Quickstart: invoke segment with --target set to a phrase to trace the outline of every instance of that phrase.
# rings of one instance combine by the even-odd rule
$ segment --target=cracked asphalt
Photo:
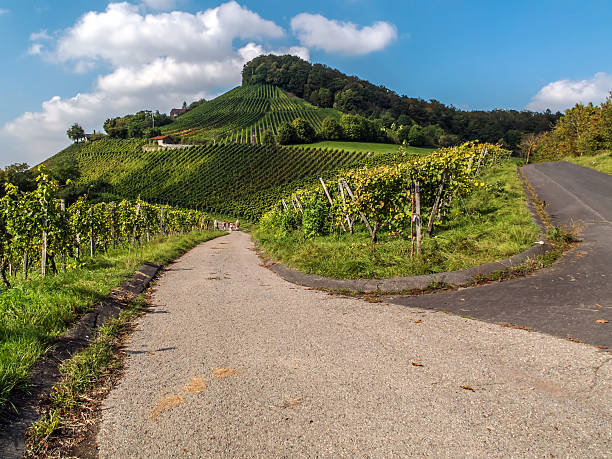
[[[199,245],[164,271],[153,292],[151,311],[138,320],[137,327],[125,349],[127,356],[124,376],[104,402],[98,441],[100,457],[387,457],[391,456],[480,457],[535,456],[606,457],[612,454],[612,357],[591,346],[544,334],[479,321],[423,308],[335,296],[286,282],[260,264],[248,234],[234,233]]]

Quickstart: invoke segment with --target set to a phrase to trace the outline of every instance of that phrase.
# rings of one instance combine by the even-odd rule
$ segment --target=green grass
[[[539,232],[528,211],[522,185],[517,175],[515,161],[507,161],[482,178],[489,187],[475,192],[467,198],[455,200],[448,223],[436,228],[432,239],[423,238],[423,256],[410,258],[411,243],[409,239],[383,233],[378,244],[372,245],[368,234],[364,231],[353,234],[345,233],[307,239],[298,231],[284,238],[276,239],[258,229],[253,233],[267,255],[303,272],[338,278],[385,278],[433,273],[462,269],[506,258],[529,248],[536,240]]]
[[[592,156],[572,157],[564,158],[564,160],[578,165],[591,168],[604,173],[612,175],[612,153],[608,151],[607,152]]]
[[[223,234],[219,232],[195,232],[187,235],[164,238],[138,248],[113,250],[90,259],[86,259],[83,268],[44,278],[34,278],[27,282],[16,280],[12,289],[0,291],[0,409],[5,406],[12,390],[26,381],[31,367],[53,342],[65,332],[78,315],[88,310],[92,305],[106,297],[110,291],[132,275],[143,262],[166,264],[197,244]]]
[[[124,309],[120,313],[118,317],[110,319],[102,326],[97,329],[94,340],[86,347],[65,361],[60,366],[61,382],[54,387],[54,391],[50,395],[50,403],[41,418],[32,425],[27,434],[28,456],[33,457],[38,457],[46,451],[51,437],[57,437],[69,423],[72,427],[85,424],[82,417],[82,410],[85,405],[91,404],[90,393],[104,381],[108,374],[121,368],[121,358],[117,348],[123,335],[129,331],[132,319],[139,315],[148,305],[141,294]],[[62,434],[63,439],[70,435],[74,436],[74,428]]]
[[[341,150],[359,152],[384,153],[398,153],[400,145],[394,144],[360,142],[338,141],[322,141],[316,143],[300,145],[295,145],[300,147],[311,148],[340,149]],[[411,147],[409,146],[405,148],[409,153],[418,154],[430,154],[435,149],[427,148]]]

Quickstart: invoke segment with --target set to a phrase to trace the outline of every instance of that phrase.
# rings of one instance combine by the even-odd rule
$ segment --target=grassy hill
[[[190,138],[202,140],[208,139],[223,140],[239,143],[260,143],[264,132],[271,129],[276,135],[278,126],[285,121],[292,121],[299,117],[308,120],[316,130],[320,129],[323,119],[329,116],[339,119],[342,113],[334,109],[318,108],[299,98],[290,96],[276,86],[268,85],[255,85],[238,87],[210,101],[205,102],[192,110],[180,116],[170,124],[163,127],[162,131],[166,134],[174,134]]]
[[[76,184],[106,183],[110,191],[105,194],[105,198],[135,198],[139,196],[146,201],[207,210],[214,213],[234,215],[249,219],[256,219],[283,196],[295,189],[316,181],[318,177],[330,175],[342,168],[353,167],[366,163],[389,163],[395,160],[392,154],[363,151],[347,151],[336,149],[292,146],[286,147],[222,143],[176,149],[143,149],[147,142],[143,140],[105,139],[90,143],[73,145],[48,160],[47,165],[51,168],[61,163],[76,164],[81,175]]]

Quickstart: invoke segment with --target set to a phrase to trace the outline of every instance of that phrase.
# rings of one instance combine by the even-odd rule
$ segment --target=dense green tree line
[[[415,123],[424,129],[430,126],[436,126],[448,136],[457,137],[438,139],[438,145],[447,144],[455,144],[460,141],[478,139],[482,141],[493,142],[503,141],[502,143],[514,149],[518,147],[522,134],[544,132],[550,130],[560,116],[560,113],[507,110],[479,111],[464,111],[451,106],[447,106],[435,100],[426,101],[421,99],[402,96],[382,86],[377,86],[321,64],[312,64],[297,57],[288,55],[280,56],[269,55],[257,57],[244,66],[242,74],[242,85],[265,84],[273,84],[320,107],[333,107],[346,113],[359,114],[368,118],[380,119],[384,126],[388,128],[395,122],[397,126],[407,126],[408,131]]]
[[[537,160],[554,160],[569,156],[576,156],[593,155],[603,151],[612,151],[612,91],[605,101],[598,106],[591,103],[587,105],[577,104],[572,108],[568,109],[559,120],[552,131],[536,138],[525,136],[522,143],[522,151],[527,160],[531,152]]]
[[[160,127],[171,123],[172,119],[167,115],[158,111],[154,112],[145,110],[132,115],[127,115],[106,120],[103,126],[107,134],[113,138],[146,138],[155,136],[161,134]]]

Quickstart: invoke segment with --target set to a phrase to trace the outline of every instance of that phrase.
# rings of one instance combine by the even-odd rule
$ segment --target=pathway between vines
[[[128,355],[124,377],[105,401],[98,441],[101,457],[314,456],[359,456],[422,455],[442,457],[467,456],[549,455],[600,457],[612,451],[612,366],[610,356],[591,346],[536,333],[405,306],[334,296],[287,283],[259,263],[248,234],[234,233],[200,245],[170,266],[160,278],[152,297],[153,309],[141,319],[126,349]]]

